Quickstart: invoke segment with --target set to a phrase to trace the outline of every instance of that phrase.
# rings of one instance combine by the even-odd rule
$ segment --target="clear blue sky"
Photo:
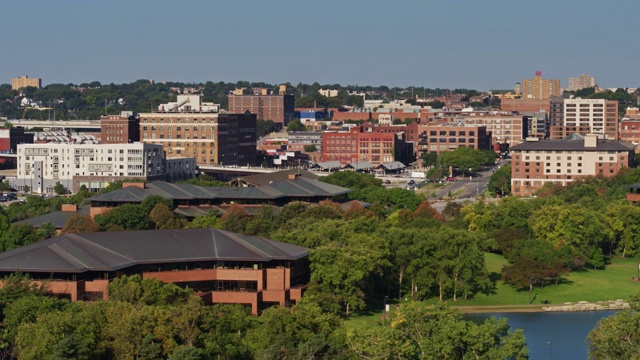
[[[326,0],[322,1],[260,0],[213,1],[113,0],[4,1],[0,7],[0,83],[10,83],[10,78],[24,74],[42,78],[44,84],[99,81],[103,83],[126,83],[141,79],[193,82],[217,81],[234,82],[240,80],[269,82],[375,85],[489,89],[512,88],[515,82],[532,76],[536,70],[542,70],[544,78],[559,78],[565,87],[569,77],[589,72],[604,87],[639,87],[640,50],[637,26],[640,4],[638,0],[453,0],[431,1]]]

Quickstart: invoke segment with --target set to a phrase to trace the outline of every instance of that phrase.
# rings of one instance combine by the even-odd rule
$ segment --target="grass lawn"
[[[549,300],[551,305],[569,302],[587,301],[592,302],[622,299],[627,299],[633,293],[640,290],[640,283],[630,280],[638,275],[638,259],[632,258],[613,258],[610,264],[603,270],[589,270],[573,272],[567,275],[559,285],[549,285],[544,288],[534,287],[532,295],[535,295],[534,305],[540,306],[543,299]],[[449,305],[469,307],[482,306],[520,306],[527,307],[529,303],[529,291],[518,291],[499,280],[496,283],[496,290],[494,294],[477,294],[474,299],[464,300],[460,299],[456,302],[448,301]],[[348,328],[357,329],[380,325],[382,312],[355,313],[346,323]],[[487,253],[485,256],[487,269],[491,272],[499,273],[503,265],[509,262],[503,257],[496,254]],[[437,302],[437,297],[426,301],[432,303]]]

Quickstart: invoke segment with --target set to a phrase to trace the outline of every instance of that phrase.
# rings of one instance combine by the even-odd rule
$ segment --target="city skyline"
[[[568,86],[568,78],[587,73],[597,77],[601,87],[638,87],[637,79],[630,77],[640,57],[640,49],[623,41],[640,3],[622,0],[612,2],[604,12],[600,1],[589,0],[575,3],[546,0],[530,3],[518,3],[496,0],[481,3],[466,1],[427,3],[412,1],[401,4],[392,4],[380,1],[342,3],[332,0],[313,6],[287,0],[269,3],[256,1],[213,3],[154,1],[127,2],[123,1],[81,3],[65,0],[53,3],[36,0],[26,3],[4,4],[0,28],[6,33],[0,83],[10,83],[11,78],[26,75],[41,78],[44,86],[53,83],[129,83],[139,79],[152,79],[156,81],[195,82],[217,81],[234,82],[242,80],[275,84],[287,82],[400,87],[421,86],[433,88],[512,89],[515,83],[531,77],[539,70],[545,79],[560,79],[562,88]]]

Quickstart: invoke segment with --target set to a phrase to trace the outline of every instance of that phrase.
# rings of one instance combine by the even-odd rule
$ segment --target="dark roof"
[[[290,169],[286,170],[270,173],[260,174],[240,177],[230,182],[233,184],[237,184],[241,182],[249,184],[253,186],[259,186],[268,185],[271,183],[284,180],[287,180],[290,174],[300,174],[302,177],[310,179],[317,179],[320,177],[310,172],[305,170],[295,169]]]
[[[40,216],[24,220],[18,223],[26,223],[38,227],[46,222],[52,222],[56,229],[60,229],[64,227],[68,219],[74,215],[89,215],[90,211],[90,206],[79,206],[77,211],[58,211],[50,213]]]
[[[375,166],[373,164],[367,161],[364,161],[360,162],[356,162],[345,165],[345,168],[349,167],[354,169],[357,170],[362,170],[371,169]]]
[[[0,253],[0,272],[12,272],[16,271],[29,272],[78,273],[90,271],[114,271],[140,264],[150,264],[213,261],[231,261],[264,262],[272,260],[296,260],[308,255],[307,248],[255,236],[248,236],[216,229],[182,229],[180,230],[163,230],[85,233],[61,235],[5,252]]]
[[[567,139],[561,140],[552,140],[530,141],[526,141],[517,145],[512,146],[510,149],[514,151],[586,151],[584,152],[592,151],[633,151],[636,146],[625,141],[597,139],[597,147],[584,147],[585,141],[576,139],[575,140]]]
[[[394,162],[383,163],[378,166],[379,167],[383,167],[388,170],[394,170],[403,169],[407,167],[401,162],[397,161],[392,161]]]
[[[250,199],[273,200],[285,197],[331,197],[348,193],[350,189],[345,188],[308,178],[303,175],[293,180],[287,179],[256,187],[202,187],[189,184],[175,184],[162,181],[155,181],[145,184],[145,189],[134,187],[128,187],[96,196],[90,199],[93,202],[140,203],[147,197],[151,195],[158,195],[173,200],[214,199]]]
[[[334,169],[339,169],[343,166],[341,162],[337,161],[329,161],[325,162],[319,162],[314,165],[314,167],[320,167],[320,168],[329,170]]]

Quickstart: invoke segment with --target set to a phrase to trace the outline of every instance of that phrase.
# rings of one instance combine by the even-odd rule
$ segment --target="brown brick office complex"
[[[0,253],[0,275],[6,275],[18,271],[29,274],[35,283],[44,283],[48,292],[68,298],[73,301],[107,299],[109,282],[118,276],[139,274],[144,278],[153,278],[196,290],[205,303],[225,303],[250,305],[253,314],[258,314],[261,309],[273,304],[284,306],[300,299],[309,279],[309,270],[306,258],[308,254],[305,248],[256,236],[247,236],[215,229],[184,229],[180,230],[164,230],[65,234],[5,252]]]
[[[198,165],[256,165],[256,114],[184,113],[164,112],[166,113],[148,113],[140,114],[140,125],[141,141],[147,143],[162,144],[167,157],[194,157]]]
[[[230,113],[244,113],[247,111],[257,116],[257,119],[266,120],[271,120],[286,126],[289,122],[295,118],[294,96],[285,94],[275,95],[234,95],[228,95],[228,108]]]

